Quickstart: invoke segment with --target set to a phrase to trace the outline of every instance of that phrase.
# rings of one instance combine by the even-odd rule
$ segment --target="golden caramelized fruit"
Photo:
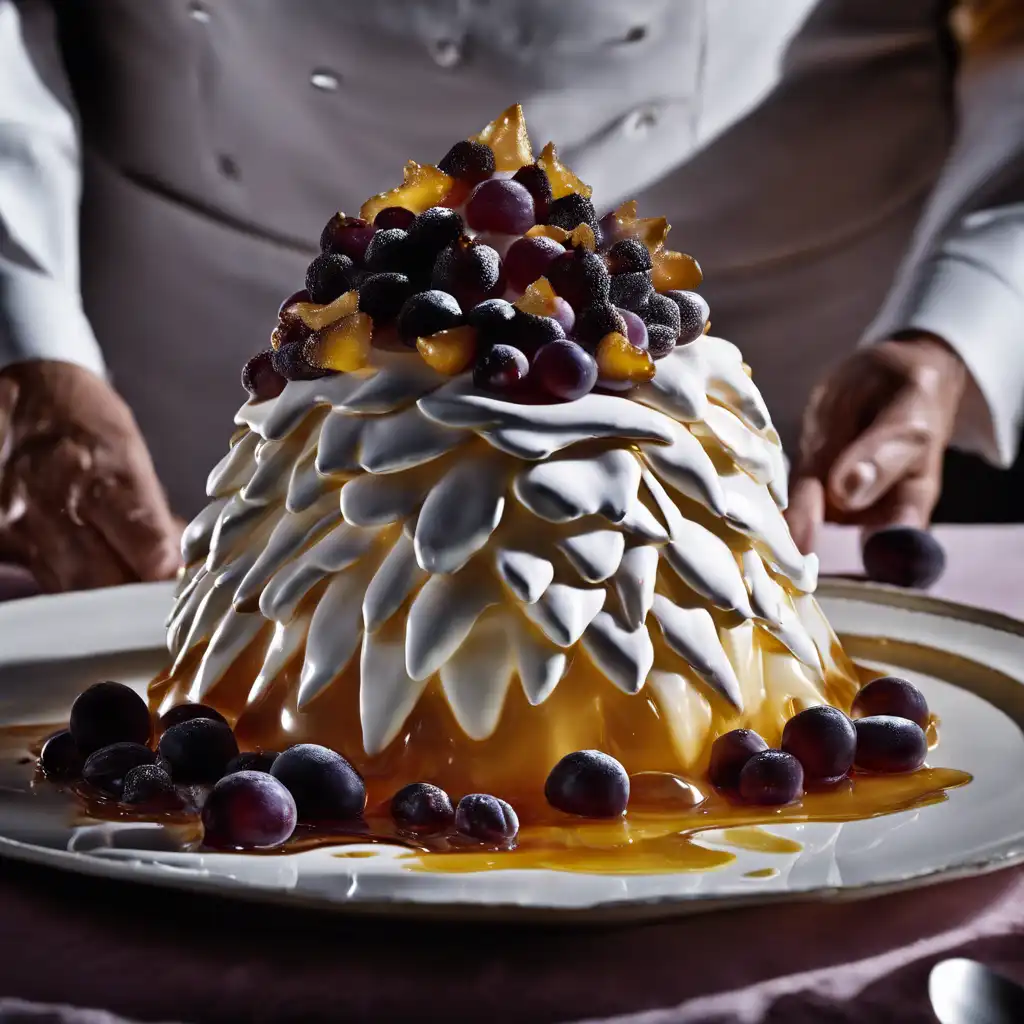
[[[417,349],[425,362],[434,370],[445,375],[453,376],[467,369],[475,358],[477,334],[476,329],[470,326],[462,326],[439,332],[431,336],[418,338],[416,344]]]
[[[287,308],[285,312],[289,315],[298,316],[311,330],[319,330],[356,312],[358,308],[358,294],[357,290],[351,290],[340,296],[330,304],[322,305],[311,303],[299,302]]]
[[[320,369],[338,372],[351,372],[364,368],[370,362],[372,330],[372,320],[366,313],[356,312],[320,330],[307,341],[305,355],[310,364]]]
[[[692,291],[699,286],[703,278],[699,264],[693,257],[683,253],[665,249],[659,249],[652,252],[653,265],[652,282],[657,291],[679,290]]]
[[[542,277],[529,285],[524,293],[513,305],[522,312],[540,316],[553,316],[556,309],[556,294],[546,277]]]
[[[648,352],[633,345],[619,332],[611,332],[602,338],[597,348],[596,357],[600,377],[609,380],[640,384],[649,381],[655,376],[655,364]]]
[[[379,212],[389,207],[401,207],[418,215],[443,202],[452,187],[453,179],[432,165],[423,165],[411,160],[405,164],[403,184],[389,191],[378,194],[363,204],[360,213],[362,218],[372,223]]]
[[[522,109],[518,103],[508,108],[496,119],[470,140],[487,145],[494,152],[495,170],[501,172],[511,172],[533,162],[532,150]]]
[[[571,193],[577,193],[587,198],[591,197],[592,191],[591,187],[583,182],[568,168],[560,162],[554,144],[550,141],[544,148],[537,161],[538,166],[547,174],[552,190],[553,199],[559,199]]]

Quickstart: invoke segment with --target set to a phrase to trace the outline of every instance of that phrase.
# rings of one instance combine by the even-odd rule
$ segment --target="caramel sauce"
[[[744,873],[744,878],[757,879],[767,879],[779,876],[779,872],[777,868],[769,867],[750,871]]]

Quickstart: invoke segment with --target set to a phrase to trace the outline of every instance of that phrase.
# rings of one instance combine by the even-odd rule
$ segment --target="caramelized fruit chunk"
[[[553,197],[551,184],[545,171],[536,164],[530,164],[520,168],[513,176],[512,180],[524,186],[530,193],[534,201],[535,214],[538,221],[542,222],[546,219]]]
[[[343,821],[357,818],[363,813],[366,797],[365,785],[361,777],[344,757],[332,750],[316,744],[299,744],[283,752],[274,763],[271,774],[286,787],[295,799],[299,821]]]
[[[806,779],[815,782],[836,782],[846,775],[852,766],[856,747],[856,735],[853,724],[841,710],[827,705],[806,708],[788,720],[783,732],[781,748],[801,762]]]
[[[404,831],[420,834],[438,833],[447,830],[454,823],[455,813],[450,798],[444,790],[432,784],[419,782],[407,785],[396,793],[390,804],[390,813],[396,825]]]
[[[665,217],[655,217],[651,218],[637,218],[629,228],[631,235],[643,243],[652,254],[653,263],[657,266],[657,252],[661,249],[670,229],[669,225]]]
[[[746,803],[767,806],[779,806],[791,803],[800,798],[803,792],[804,776],[803,768],[798,760],[784,751],[767,749],[753,755],[742,768],[739,777],[739,795]]]
[[[903,587],[927,588],[937,581],[945,569],[945,551],[931,533],[911,527],[895,526],[876,531],[869,536],[863,545],[863,561],[868,577],[877,582]]]
[[[404,170],[403,183],[394,189],[378,195],[365,202],[360,212],[363,219],[371,223],[380,211],[388,207],[399,206],[418,214],[441,203],[451,187],[453,179],[436,167],[418,164],[414,161],[408,161]]]
[[[916,770],[925,762],[928,747],[926,734],[918,724],[907,719],[893,716],[879,715],[857,719],[854,723],[856,734],[856,746],[855,767],[861,771],[881,773],[903,773]]]
[[[169,766],[170,773],[175,782],[193,784],[212,783],[223,776],[227,765],[238,753],[237,743],[231,729],[224,722],[206,718],[196,718],[175,725],[165,731],[159,740],[158,751],[161,757]]]
[[[285,314],[290,317],[295,316],[311,330],[318,330],[355,312],[358,307],[359,296],[357,291],[352,290],[343,294],[327,305],[322,305],[299,303],[286,309]]]
[[[617,332],[612,332],[604,337],[598,345],[596,355],[599,374],[602,379],[614,382],[643,383],[651,380],[655,373],[655,366],[649,353],[630,344],[626,337]]]
[[[740,773],[747,762],[756,754],[768,749],[768,745],[760,735],[749,729],[736,729],[719,736],[712,744],[708,774],[710,782],[717,788],[728,791],[738,789]]]
[[[343,254],[357,263],[362,262],[367,247],[376,229],[366,219],[359,217],[348,217],[341,213],[337,213],[329,220],[322,233],[320,242],[322,252]]]
[[[228,724],[223,715],[213,707],[200,703],[185,703],[173,706],[158,719],[158,727],[163,731],[177,724],[197,718],[207,718]]]
[[[369,315],[363,312],[357,312],[316,333],[307,341],[305,355],[311,365],[322,370],[338,372],[354,372],[368,365],[371,355],[371,344],[373,323]]]
[[[692,291],[680,290],[669,290],[664,294],[675,303],[680,313],[680,331],[677,343],[681,345],[692,343],[704,334],[708,325],[709,309],[708,303],[698,294]]]
[[[613,818],[621,816],[626,810],[630,793],[630,781],[624,767],[614,758],[598,750],[582,750],[566,755],[552,769],[545,783],[545,797],[551,805],[568,813],[591,818]]]
[[[89,785],[106,795],[119,798],[122,793],[125,776],[134,768],[155,763],[156,755],[147,747],[139,743],[131,742],[118,742],[103,747],[89,755],[83,766],[82,777]]]
[[[926,699],[919,689],[907,680],[897,677],[889,676],[876,679],[866,684],[855,696],[851,710],[854,718],[869,717],[882,715],[908,719],[923,728],[929,724],[930,714]]]
[[[633,237],[633,227],[637,219],[637,204],[635,200],[630,200],[623,203],[615,210],[605,215],[599,223],[605,245],[611,245],[620,240]]]
[[[80,777],[84,763],[84,758],[69,730],[62,730],[50,736],[43,745],[40,755],[39,764],[46,777],[55,781],[65,781]]]
[[[340,254],[322,253],[309,264],[305,278],[306,290],[312,302],[320,304],[328,304],[352,288],[354,277],[354,262],[348,257]]]
[[[694,258],[686,254],[660,248],[653,253],[653,263],[652,280],[655,288],[661,292],[672,290],[693,290],[699,286],[703,278],[700,266]]]
[[[462,326],[417,339],[417,349],[428,366],[440,373],[451,376],[463,372],[475,359],[477,343],[477,330],[470,326]]]
[[[289,307],[293,306],[299,303],[309,303],[312,301],[307,290],[305,288],[293,293],[280,304],[278,311],[278,318],[284,318]]]
[[[578,178],[573,172],[560,162],[554,144],[550,141],[544,148],[537,160],[537,165],[548,177],[554,199],[559,199],[571,193],[577,193],[582,196],[589,199],[592,193],[592,189]]]
[[[69,729],[79,750],[86,756],[103,747],[122,742],[146,745],[151,736],[151,716],[145,701],[137,692],[121,683],[105,681],[94,684],[81,693],[73,703],[70,713]]]
[[[286,787],[271,775],[257,771],[241,771],[220,779],[210,792],[202,811],[206,845],[219,848],[256,849],[273,847],[284,843],[293,833],[297,820],[296,802]]]
[[[273,364],[273,349],[267,349],[251,357],[243,367],[241,378],[242,384],[253,400],[257,402],[273,399],[280,395],[287,383],[286,379],[275,370]]]
[[[491,122],[475,137],[473,141],[484,144],[493,152],[495,170],[504,172],[515,171],[533,162],[532,150],[522,109],[518,103],[508,108],[497,118]]]
[[[425,337],[462,325],[462,311],[460,305],[450,293],[434,289],[414,294],[405,302],[398,316],[397,325],[400,337],[407,345],[414,346],[418,337]]]
[[[524,293],[514,304],[515,309],[538,316],[550,316],[554,311],[557,297],[550,283],[545,276],[536,279],[525,289]]]
[[[458,803],[455,814],[455,825],[458,832],[466,836],[497,845],[505,845],[515,839],[519,829],[519,822],[515,810],[505,801],[490,795],[477,793],[464,796]]]

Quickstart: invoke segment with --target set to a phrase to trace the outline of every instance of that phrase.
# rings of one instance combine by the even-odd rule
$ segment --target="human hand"
[[[957,412],[967,381],[967,370],[957,354],[940,339],[932,335],[918,334],[857,350],[830,372],[812,393],[803,421],[797,467],[792,480],[787,518],[796,543],[805,552],[812,550],[819,525],[826,520],[877,528],[894,525],[926,527],[941,490],[943,456],[954,429]]]
[[[48,591],[83,589],[172,577],[179,566],[180,525],[172,518],[143,439],[127,405],[108,384],[89,371],[72,364],[53,361],[34,361],[13,365],[0,372],[0,559],[19,563],[30,570],[41,588]]]

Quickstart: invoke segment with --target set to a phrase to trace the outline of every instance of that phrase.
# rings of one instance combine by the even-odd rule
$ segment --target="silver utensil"
[[[1021,1024],[1024,1020],[1024,987],[1004,977],[978,962],[967,959],[957,958],[941,961],[932,968],[929,977],[929,995],[934,1012],[941,1024]]]

